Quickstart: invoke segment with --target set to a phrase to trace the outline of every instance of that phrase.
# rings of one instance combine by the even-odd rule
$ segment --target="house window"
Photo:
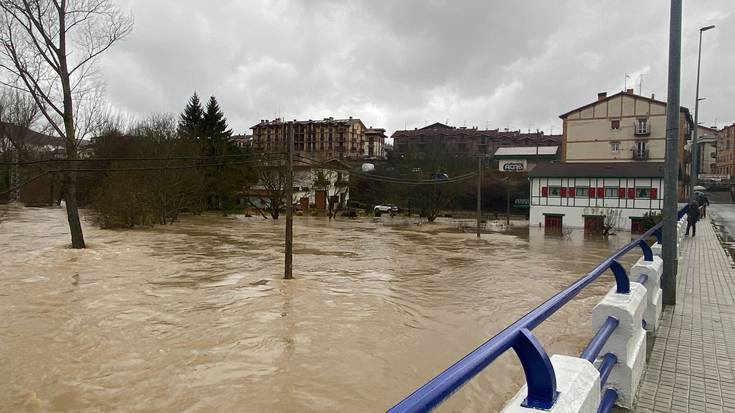
[[[649,199],[651,196],[651,188],[643,187],[637,187],[636,190],[635,194],[637,199]]]
[[[616,153],[620,152],[620,142],[611,142],[611,148],[612,152]]]
[[[588,196],[588,187],[578,186],[575,190],[575,194],[577,198],[587,198]]]
[[[636,151],[640,154],[646,153],[647,145],[646,141],[637,141],[635,145]]]
[[[618,187],[605,187],[605,198],[618,198],[619,196]]]
[[[561,195],[561,187],[557,186],[550,186],[549,189],[549,197],[560,197]]]
[[[616,130],[620,129],[620,121],[619,119],[615,119],[611,121],[611,129]]]
[[[648,120],[647,118],[638,118],[636,121],[636,133],[639,134],[647,134],[649,133],[649,129]]]

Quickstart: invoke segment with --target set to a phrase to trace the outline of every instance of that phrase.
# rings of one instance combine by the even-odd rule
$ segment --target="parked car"
[[[388,204],[383,204],[379,205],[374,206],[374,212],[379,213],[396,213],[400,210],[399,209],[396,205]]]

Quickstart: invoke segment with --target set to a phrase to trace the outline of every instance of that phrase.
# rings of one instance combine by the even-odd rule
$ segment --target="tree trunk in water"
[[[79,249],[85,248],[85,244],[78,211],[76,192],[76,172],[69,172],[66,177],[65,190],[65,196],[67,215],[72,241],[72,248]]]

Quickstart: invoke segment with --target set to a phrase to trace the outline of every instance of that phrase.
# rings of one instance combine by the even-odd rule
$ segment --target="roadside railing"
[[[616,403],[630,409],[641,371],[640,364],[645,365],[645,330],[653,333],[657,327],[661,309],[660,279],[663,261],[653,251],[661,252],[661,222],[611,255],[591,271],[568,287],[528,313],[422,386],[388,411],[390,413],[409,413],[428,412],[437,406],[509,349],[515,350],[524,371],[527,384],[503,411],[523,411],[527,409],[551,410],[561,397],[565,398],[564,402],[577,406],[593,404],[598,412],[608,412]],[[593,326],[597,327],[597,332],[578,358],[556,355],[550,359],[540,342],[534,336],[532,331],[608,270],[612,272],[616,283],[615,287],[593,311]],[[628,273],[619,261],[625,255],[638,247],[642,251],[642,257],[631,270],[631,275],[637,276],[633,294]],[[679,240],[682,234],[682,218],[686,209],[679,210]],[[589,369],[596,369],[595,383],[584,383],[590,381]],[[646,241],[654,235],[657,240],[653,249]],[[589,386],[589,391],[580,396],[580,385]],[[621,374],[615,375],[616,365],[622,365]],[[584,409],[566,409],[562,411],[589,411]],[[614,375],[614,386],[606,386]],[[559,378],[554,367],[559,367]],[[563,379],[563,384],[558,383],[558,379]],[[560,386],[566,389],[560,393]],[[573,387],[575,391],[565,392]],[[622,392],[624,400],[619,400]]]

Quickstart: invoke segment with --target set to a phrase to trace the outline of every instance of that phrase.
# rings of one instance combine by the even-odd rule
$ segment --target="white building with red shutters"
[[[663,206],[663,186],[664,164],[650,162],[625,164],[599,163],[570,163],[553,162],[540,164],[529,173],[530,187],[530,224],[542,226],[553,229],[570,228],[582,228],[594,232],[600,232],[603,225],[608,224],[619,230],[629,230],[639,233],[642,229],[642,220],[646,214],[661,213]]]

